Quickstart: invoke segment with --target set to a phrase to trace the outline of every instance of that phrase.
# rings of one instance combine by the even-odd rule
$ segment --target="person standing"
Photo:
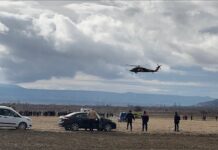
[[[90,131],[93,131],[94,125],[97,118],[97,114],[95,110],[93,109],[91,109],[88,113],[89,125]]]
[[[142,116],[141,115],[142,121],[142,131],[146,130],[146,133],[148,129],[148,125],[149,117],[146,112],[145,110]]]
[[[179,127],[180,117],[176,111],[174,117],[174,118],[175,132],[179,132]]]
[[[129,109],[129,114],[128,112],[126,116],[127,124],[127,129],[128,131],[130,125],[130,131],[132,131],[132,120],[134,119],[135,120],[134,114],[133,116],[131,109],[130,111]]]

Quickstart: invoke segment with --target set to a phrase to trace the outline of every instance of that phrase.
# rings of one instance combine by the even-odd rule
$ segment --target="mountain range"
[[[0,84],[0,103],[7,102],[12,103],[17,102],[21,103],[44,104],[64,104],[87,105],[102,105],[125,106],[131,105],[138,106],[136,105],[145,106],[171,106],[175,105],[184,106],[190,106],[209,101],[214,100],[214,99],[210,97],[190,96],[167,95],[155,94],[150,94],[128,93],[118,93],[108,92],[92,91],[70,90],[56,90],[34,89],[28,89],[15,85],[4,84]]]
[[[199,103],[198,106],[209,107],[218,107],[218,99],[215,99],[215,100],[204,102]]]

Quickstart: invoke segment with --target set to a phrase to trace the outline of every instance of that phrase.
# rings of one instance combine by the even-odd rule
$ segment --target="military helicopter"
[[[136,73],[141,72],[150,72],[155,73],[153,72],[158,72],[158,71],[161,67],[161,65],[157,65],[156,69],[148,69],[143,67],[139,65],[128,65],[131,66],[135,66],[135,67],[128,71]]]

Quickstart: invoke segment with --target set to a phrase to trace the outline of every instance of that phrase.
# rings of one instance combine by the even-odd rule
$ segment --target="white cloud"
[[[111,32],[114,32],[114,30],[119,30],[123,27],[122,22],[118,21],[120,20],[115,20],[112,18],[108,16],[100,15],[94,15],[96,16],[91,16],[86,19],[77,25],[78,29],[79,29],[85,34],[91,37],[97,42],[99,41],[109,43],[112,41],[110,40],[114,38],[112,37],[111,36]]]
[[[34,18],[33,23],[33,27],[37,34],[44,37],[47,41],[47,39],[54,39],[57,45],[62,44],[64,45],[65,44],[73,42],[74,40],[72,36],[72,31],[69,30],[70,26],[74,26],[74,24],[66,17],[58,14],[50,13],[43,13],[39,15],[39,18]]]
[[[9,30],[9,28],[5,25],[0,22],[0,34],[6,34]]]
[[[38,15],[28,16],[22,14],[2,13],[2,17],[0,14],[0,19],[11,28],[10,34],[0,38],[1,43],[9,47],[10,51],[10,56],[3,58],[2,62],[7,69],[6,73],[9,80],[16,82],[21,82],[30,80],[34,80],[50,78],[52,76],[60,77],[61,76],[66,77],[74,75],[78,71],[83,71],[92,74],[108,78],[112,78],[121,76],[122,72],[119,71],[120,65],[125,64],[129,60],[136,57],[133,52],[125,51],[122,47],[118,47],[100,42],[96,43],[91,39],[78,30],[74,23],[68,17],[52,12],[46,11],[42,13],[41,10]],[[19,69],[19,74],[12,73],[17,69]],[[99,67],[102,71],[97,71]]]
[[[109,80],[103,79],[99,77],[91,75],[88,75],[80,72],[76,74],[74,78],[58,78],[52,77],[51,79],[47,80],[39,80],[34,82],[24,83],[20,83],[19,85],[26,88],[35,89],[49,89],[70,90],[78,90],[99,91],[107,91],[124,93],[126,92],[147,93],[157,93],[168,94],[172,93],[171,88],[175,86],[184,87],[191,87],[195,88],[200,87],[206,87],[210,86],[204,83],[190,82],[174,82],[170,81],[148,80],[144,80],[137,77],[132,77],[132,76],[121,79]]]
[[[218,65],[214,65],[216,66],[212,66],[204,67],[203,69],[210,72],[218,72]]]
[[[108,10],[111,11],[114,9],[115,9],[115,7],[111,5],[102,5],[102,3],[100,4],[94,3],[90,2],[92,3],[87,2],[84,2],[80,3],[73,3],[65,5],[65,8],[67,8],[74,11],[79,14],[81,13],[86,14],[91,14],[96,12]]]
[[[153,93],[164,91],[156,87],[152,87],[152,86],[147,87],[143,85],[134,85],[128,84],[122,81],[120,82],[119,80],[113,81],[115,80],[109,80],[101,79],[95,76],[92,76],[81,73],[79,73],[74,77],[76,78],[54,78],[54,77],[49,80],[42,80],[31,83],[24,83],[18,84],[21,86],[26,88],[39,89],[50,89],[69,90],[80,90],[99,91],[107,91],[124,93],[127,92],[133,92],[142,93],[146,92]],[[116,91],[113,90],[116,89]]]
[[[26,6],[26,3],[25,2],[17,1],[1,1],[0,7],[4,8],[5,6],[5,8],[12,7],[21,7]]]
[[[6,47],[5,46],[0,44],[0,55],[1,53],[0,57],[5,54],[9,54],[9,53]]]
[[[16,20],[23,20],[24,21],[30,19],[30,17],[28,15],[24,14],[18,14],[7,12],[0,12],[1,19],[2,17],[3,19],[6,18],[10,18]]]

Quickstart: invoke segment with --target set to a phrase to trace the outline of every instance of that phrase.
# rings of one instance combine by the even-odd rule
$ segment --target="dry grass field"
[[[78,131],[74,132],[70,131],[66,131],[57,125],[58,117],[32,117],[33,121],[33,129],[25,131],[11,130],[0,130],[0,150],[121,150],[142,150],[146,149],[157,150],[198,150],[218,150],[217,140],[218,142],[218,123],[214,120],[203,121],[199,120],[193,120],[181,121],[181,132],[177,133],[173,133],[173,123],[171,118],[167,118],[155,117],[150,119],[149,126],[149,133],[141,133],[141,122],[138,118],[133,124],[133,132],[126,131],[126,123],[117,123],[117,129],[112,132],[100,132],[96,131],[92,132],[86,131]],[[116,122],[117,118],[111,118]]]
[[[210,119],[206,121],[203,121],[199,119],[195,120],[181,120],[180,127],[180,133],[186,134],[218,134],[218,121],[215,121],[215,119]],[[149,125],[149,129],[148,133],[152,133],[156,134],[161,133],[174,133],[173,128],[174,128],[173,123],[173,119],[168,117],[154,117],[150,117]],[[58,117],[32,117],[33,121],[33,130],[42,131],[47,131],[64,132],[63,128],[58,127]],[[110,119],[117,123],[117,128],[115,131],[129,133],[131,132],[126,130],[126,123],[124,122],[117,122],[117,118],[115,117]],[[141,130],[141,121],[140,119],[136,119],[133,123],[133,129],[132,133],[136,133],[138,134],[142,133]]]
[[[212,120],[205,121],[199,120],[181,120],[180,127],[180,131],[181,133],[202,134],[218,134],[218,121]],[[174,126],[173,119],[171,118],[151,118],[149,122],[149,128],[148,126],[149,132],[150,133],[170,133],[174,132]],[[133,124],[134,131],[132,132],[141,133],[141,120],[139,119],[137,119]],[[117,123],[118,127],[118,131],[121,131],[126,132],[126,123]]]

